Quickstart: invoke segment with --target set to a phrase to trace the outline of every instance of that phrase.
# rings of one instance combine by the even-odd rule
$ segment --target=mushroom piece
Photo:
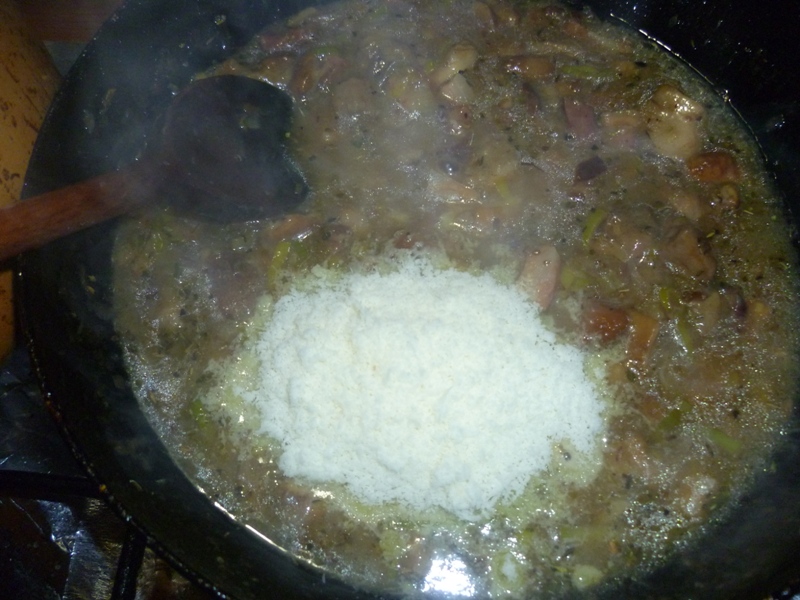
[[[700,125],[705,113],[703,106],[690,98],[674,86],[668,85],[663,85],[657,88],[647,103],[645,108],[647,115],[647,132],[655,148],[661,155],[679,159],[686,159],[698,153],[701,145]]]

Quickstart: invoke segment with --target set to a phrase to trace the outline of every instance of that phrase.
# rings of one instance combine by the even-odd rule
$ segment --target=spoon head
[[[177,207],[196,216],[223,222],[251,220],[274,217],[291,210],[305,198],[308,190],[307,184],[288,154],[286,145],[292,118],[292,101],[286,93],[265,82],[241,76],[225,75],[197,80],[185,88],[175,99],[167,112],[163,133],[163,162],[167,170],[167,185],[175,188],[168,192]]]

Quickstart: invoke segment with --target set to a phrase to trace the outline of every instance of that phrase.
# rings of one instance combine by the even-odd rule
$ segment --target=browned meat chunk
[[[612,342],[628,331],[630,320],[627,311],[619,308],[614,308],[597,301],[591,301],[584,306],[583,315],[583,325],[586,335],[603,343]]]
[[[740,174],[736,160],[730,153],[722,151],[714,151],[698,154],[687,159],[686,165],[691,175],[700,181],[715,183],[734,182],[739,180]]]
[[[705,280],[710,280],[714,275],[716,268],[716,261],[707,250],[697,230],[691,227],[684,227],[671,237],[665,249],[666,258],[674,265],[685,271],[690,275]]]

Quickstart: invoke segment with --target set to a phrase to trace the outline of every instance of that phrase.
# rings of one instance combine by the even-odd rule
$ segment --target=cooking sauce
[[[657,564],[687,545],[732,504],[781,439],[797,381],[797,266],[782,210],[753,142],[727,105],[695,73],[637,34],[558,4],[533,2],[391,0],[341,3],[310,9],[264,31],[234,58],[206,74],[235,73],[264,79],[289,91],[296,104],[290,145],[312,191],[303,211],[275,221],[222,226],[183,219],[164,208],[151,208],[121,225],[115,251],[115,304],[134,389],[174,457],[205,492],[236,517],[287,549],[357,586],[406,594],[441,592],[484,597],[563,596]],[[259,409],[236,394],[236,386],[253,380],[259,367],[251,349],[279,299],[316,281],[396,268],[397,257],[409,253],[522,290],[558,340],[580,349],[604,391],[607,429],[595,456],[573,456],[568,447],[555,444],[552,465],[532,477],[523,491],[476,519],[462,518],[440,507],[421,509],[390,502],[370,506],[340,484],[289,478],[279,468],[281,445],[258,430]]]

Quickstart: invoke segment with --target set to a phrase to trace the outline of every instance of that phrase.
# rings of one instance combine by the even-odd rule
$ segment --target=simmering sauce
[[[133,387],[154,426],[188,475],[230,513],[293,553],[362,588],[412,595],[432,591],[479,597],[557,597],[587,590],[608,579],[654,566],[702,535],[705,524],[731,506],[781,438],[797,381],[797,266],[784,216],[754,144],[731,110],[694,73],[640,35],[561,5],[547,2],[389,0],[339,3],[309,9],[263,31],[236,56],[203,76],[232,73],[263,79],[288,91],[296,105],[289,144],[312,192],[300,211],[277,220],[226,225],[197,222],[154,206],[121,224],[115,249],[115,302]],[[553,348],[562,346],[579,359],[552,363],[559,380],[585,381],[583,412],[592,443],[568,429],[543,426],[566,415],[547,404],[556,392],[537,393],[537,378],[528,385],[496,353],[519,340],[496,325],[484,337],[447,337],[447,346],[432,346],[430,336],[479,327],[489,309],[473,314],[462,277],[514,295],[529,311]],[[391,436],[407,436],[410,447],[425,437],[427,396],[402,397],[430,389],[430,404],[441,409],[443,436],[486,434],[471,446],[528,433],[546,437],[546,459],[522,471],[523,483],[464,505],[444,499],[480,489],[474,474],[488,472],[479,452],[438,453],[443,469],[425,469],[428,453],[407,451]],[[329,307],[363,306],[354,284],[406,272],[408,293],[375,308],[382,321],[342,320]],[[295,447],[305,412],[312,411],[340,426],[317,434],[330,462]],[[368,439],[378,460],[339,460],[365,440],[345,441],[362,414],[374,419],[384,435]],[[380,463],[404,485],[403,493],[368,494],[353,482]],[[449,387],[435,391],[443,376],[463,380],[477,373],[492,386],[457,388],[465,402],[444,402]],[[394,354],[369,363],[356,340],[396,325],[391,342],[364,341]],[[295,305],[291,338],[274,333],[289,301]],[[453,298],[411,287],[452,280]],[[460,373],[458,359],[435,361],[442,347],[476,364]],[[424,261],[426,275],[408,274],[408,262]],[[511,381],[521,389],[511,400],[499,401]],[[523,365],[543,349],[518,350]],[[275,410],[283,410],[280,427],[269,422]],[[429,353],[429,371],[413,354]],[[451,495],[431,493],[433,484],[445,486]],[[413,375],[429,388],[407,385]],[[414,365],[403,378],[395,367]],[[320,384],[329,375],[343,386]],[[391,403],[374,412],[371,401]]]

